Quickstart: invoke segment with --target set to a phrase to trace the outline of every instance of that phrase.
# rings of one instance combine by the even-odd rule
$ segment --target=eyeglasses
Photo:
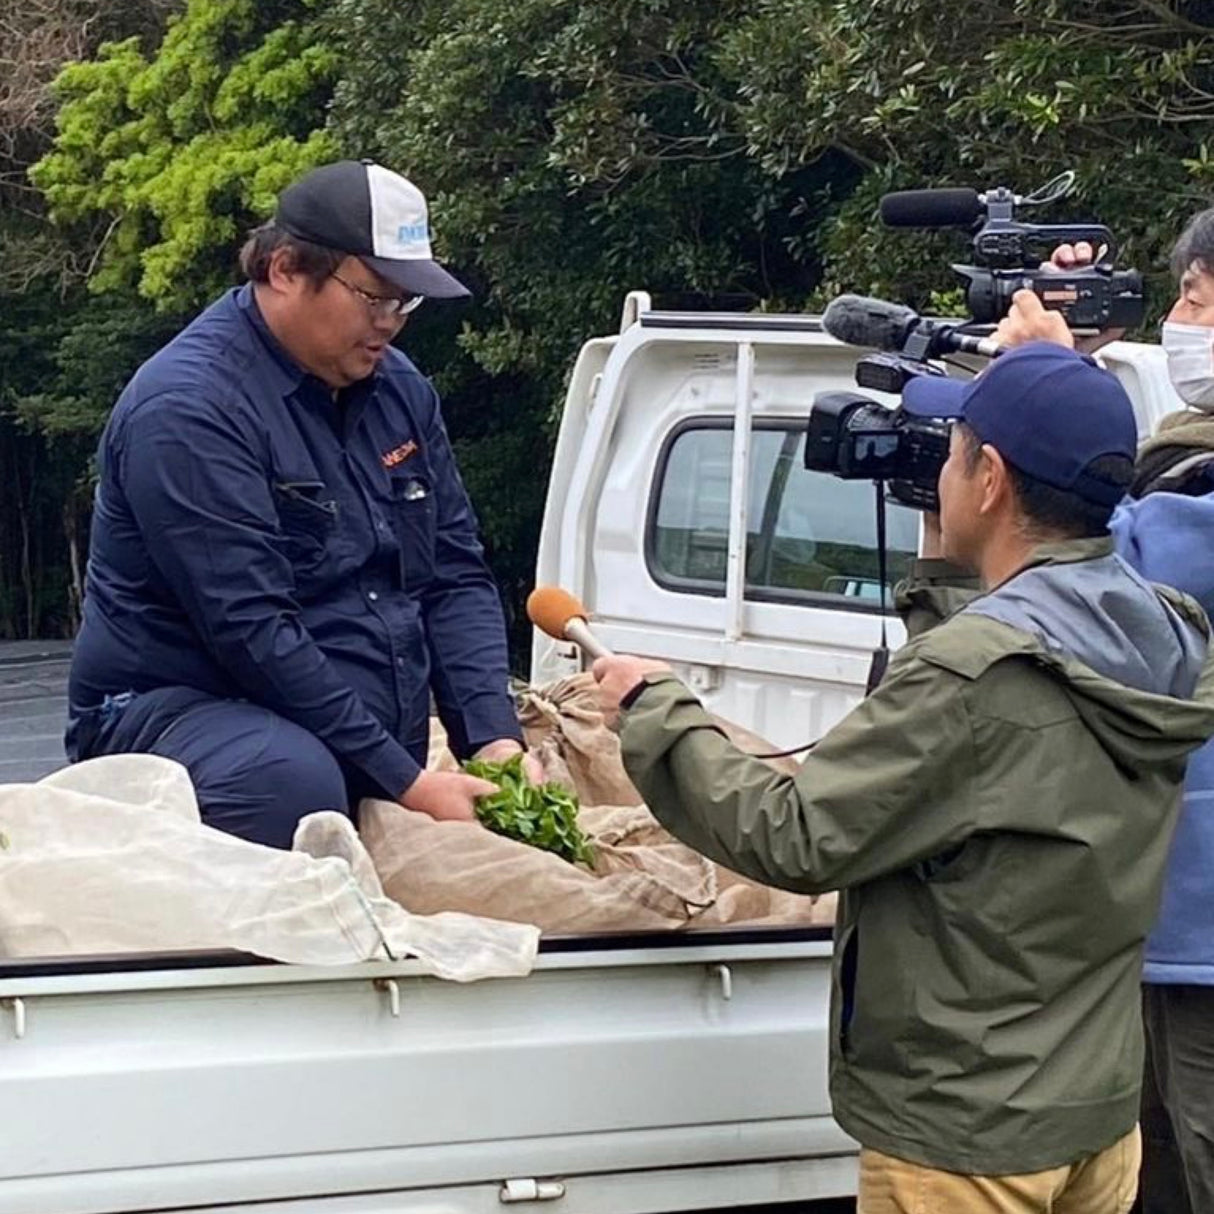
[[[376,318],[395,319],[402,319],[420,306],[426,298],[422,295],[386,296],[373,294],[349,282],[335,272],[330,275],[348,290],[364,300]]]

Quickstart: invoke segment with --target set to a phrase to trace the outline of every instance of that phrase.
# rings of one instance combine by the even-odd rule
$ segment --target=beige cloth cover
[[[544,688],[524,691],[520,716],[530,748],[538,755],[551,779],[573,788],[581,801],[580,824],[592,841],[596,857],[593,871],[467,823],[440,822],[384,801],[366,801],[360,809],[360,832],[387,894],[415,914],[455,911],[534,924],[550,935],[741,925],[829,925],[834,921],[835,896],[809,897],[761,886],[705,859],[666,832],[643,805],[622,764],[618,737],[601,721],[590,674],[581,674]],[[745,729],[719,719],[720,726],[740,748],[756,755],[772,748]],[[442,770],[458,766],[434,720],[429,765]],[[769,760],[778,769],[794,773],[799,765],[790,758]]]
[[[99,757],[70,766],[34,784],[0,784],[0,956],[39,957],[194,950],[238,949],[271,959],[303,965],[335,965],[412,955],[426,972],[457,981],[527,975],[540,942],[536,927],[460,915],[414,916],[386,896],[346,814],[318,812],[301,819],[291,851],[257,845],[203,824],[187,769],[168,759],[144,753]]]

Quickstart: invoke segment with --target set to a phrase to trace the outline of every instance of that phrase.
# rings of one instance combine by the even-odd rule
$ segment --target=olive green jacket
[[[793,778],[741,753],[715,728],[694,695],[671,675],[654,677],[620,716],[625,767],[653,812],[678,838],[713,859],[763,882],[804,893],[841,888],[832,998],[831,1089],[836,1120],[862,1144],[908,1160],[967,1174],[1020,1173],[1068,1164],[1110,1146],[1136,1122],[1142,1062],[1139,986],[1143,942],[1155,915],[1187,754],[1214,733],[1214,670],[1204,614],[1191,599],[1147,585],[1112,553],[1110,540],[1088,540],[1039,548],[1026,568],[989,595],[960,595],[940,583],[940,564],[924,563],[899,596],[913,638],[896,654],[880,687],[822,739]],[[961,610],[927,631],[966,597]]]

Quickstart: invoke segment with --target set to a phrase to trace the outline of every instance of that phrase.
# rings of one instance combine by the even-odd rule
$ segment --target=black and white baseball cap
[[[435,298],[469,297],[470,291],[432,258],[426,198],[415,185],[403,176],[370,161],[344,160],[317,168],[289,186],[279,198],[274,222],[296,237],[356,256],[375,273],[410,293]]]

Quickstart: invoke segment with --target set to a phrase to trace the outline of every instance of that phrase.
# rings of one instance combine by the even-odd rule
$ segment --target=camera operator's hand
[[[1054,251],[1049,262],[1042,263],[1041,268],[1045,270],[1055,270],[1064,271],[1084,268],[1093,264],[1096,254],[1089,242],[1079,242],[1074,245],[1066,244],[1059,245]]]
[[[1046,309],[1035,292],[1029,289],[1022,289],[1014,294],[1009,312],[999,323],[992,338],[1002,346],[1010,348],[1034,341],[1049,341],[1071,348],[1075,346],[1074,338],[1060,312]]]
[[[1086,268],[1106,252],[1103,245],[1098,253],[1088,242],[1079,242],[1074,245],[1064,244],[1055,249],[1049,263],[1044,263],[1043,267],[1062,271]],[[1073,344],[1083,353],[1091,353],[1105,345],[1124,336],[1125,328],[1107,329],[1094,336],[1083,338]]]
[[[1010,347],[1037,340],[1051,341],[1090,353],[1124,335],[1125,329],[1111,329],[1077,341],[1058,314],[1046,310],[1033,291],[1023,290],[1015,294],[1010,312],[1000,323],[992,337],[1001,344]],[[1063,272],[1086,268],[1096,260],[1097,252],[1088,241],[1074,244],[1061,244],[1054,250],[1049,261],[1041,264],[1042,271]]]

